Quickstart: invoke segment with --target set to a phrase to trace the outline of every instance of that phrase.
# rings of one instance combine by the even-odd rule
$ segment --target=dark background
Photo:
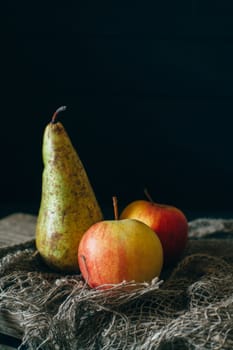
[[[233,184],[233,139],[232,135],[233,87],[233,1],[204,1],[194,0],[150,2],[112,1],[105,2],[87,1],[80,2],[74,1],[53,4],[49,3],[44,7],[38,2],[22,2],[14,0],[2,6],[1,13],[2,35],[1,44],[1,170],[0,213],[1,217],[18,210],[37,214],[40,200],[42,164],[41,155],[41,144],[43,131],[57,107],[65,104],[69,108],[60,117],[85,166],[101,206],[107,211],[111,206],[112,195],[117,195],[120,207],[135,199],[144,198],[143,189],[147,187],[155,201],[176,205],[187,213],[210,213],[214,216],[232,212]]]

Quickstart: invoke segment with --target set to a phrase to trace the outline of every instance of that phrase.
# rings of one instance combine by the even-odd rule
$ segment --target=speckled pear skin
[[[44,168],[42,182],[42,192],[40,208],[36,228],[36,247],[44,261],[51,267],[57,270],[69,272],[75,272],[79,270],[78,267],[77,252],[79,243],[86,230],[93,224],[103,219],[103,216],[83,165],[70,140],[64,128],[60,122],[48,124],[45,130],[43,140],[43,156]]]

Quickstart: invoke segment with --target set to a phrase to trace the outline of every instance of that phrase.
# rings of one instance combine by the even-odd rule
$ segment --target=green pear
[[[87,229],[93,224],[103,219],[102,213],[87,175],[85,169],[66,132],[62,124],[56,120],[57,114],[66,109],[66,107],[60,107],[54,114],[51,121],[45,129],[42,148],[44,167],[42,182],[42,191],[40,207],[36,227],[36,246],[38,251],[45,262],[51,267],[61,271],[74,272],[78,271],[78,265],[77,252],[80,240]]]

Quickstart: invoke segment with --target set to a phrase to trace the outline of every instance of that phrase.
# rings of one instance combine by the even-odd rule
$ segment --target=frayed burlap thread
[[[0,312],[7,314],[14,320],[22,339],[22,344],[33,350],[38,349],[64,350],[75,349],[87,350],[108,349],[124,350],[133,349],[149,350],[154,349],[233,349],[233,242],[230,238],[222,240],[209,237],[221,231],[231,235],[233,231],[233,219],[231,222],[222,220],[216,224],[210,219],[189,222],[190,239],[184,255],[176,266],[163,272],[161,279],[155,279],[150,283],[135,284],[134,282],[111,286],[110,290],[90,289],[84,282],[81,275],[66,275],[53,272],[46,267],[35,250],[34,241],[28,242],[11,249],[8,253],[2,255],[0,262]],[[202,237],[208,234],[208,240]]]

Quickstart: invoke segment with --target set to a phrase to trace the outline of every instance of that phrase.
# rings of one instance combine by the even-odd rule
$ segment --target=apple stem
[[[144,193],[148,200],[152,203],[154,203],[154,201],[148,191],[146,187],[144,190]]]
[[[118,197],[114,196],[112,197],[113,203],[114,215],[114,219],[117,220],[119,219],[118,211],[117,198]]]
[[[62,106],[58,108],[54,113],[52,117],[51,122],[53,124],[57,123],[56,122],[57,115],[61,112],[65,111],[67,108],[66,106]]]

